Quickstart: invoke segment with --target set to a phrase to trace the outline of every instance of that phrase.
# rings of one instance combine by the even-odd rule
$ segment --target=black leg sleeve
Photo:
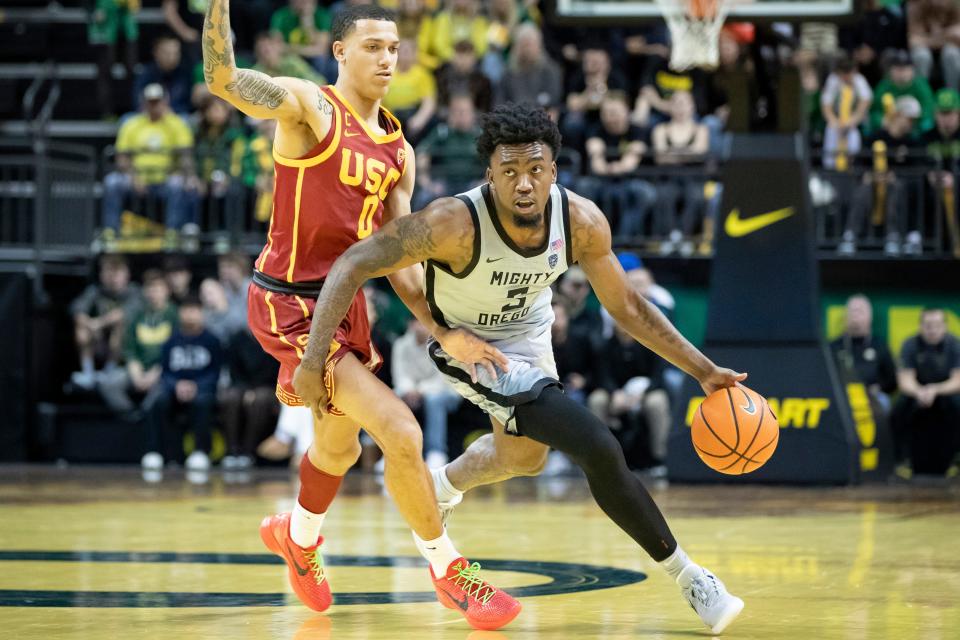
[[[516,408],[517,427],[520,434],[547,445],[568,455],[586,474],[591,491],[599,507],[656,561],[661,561],[673,554],[677,544],[661,512],[639,479],[629,471],[621,447],[609,429],[586,408],[578,404],[556,387],[547,387],[536,400]]]

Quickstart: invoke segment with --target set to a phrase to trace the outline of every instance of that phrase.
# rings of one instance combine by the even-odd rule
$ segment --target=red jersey
[[[335,260],[353,243],[368,236],[380,226],[385,199],[398,183],[406,168],[407,156],[399,121],[388,111],[381,107],[379,121],[387,134],[380,135],[372,131],[335,87],[328,85],[320,89],[334,110],[332,126],[323,140],[302,158],[292,159],[281,157],[274,149],[275,179],[273,208],[266,245],[255,264],[258,270],[275,279],[288,282],[310,282],[324,278]]]

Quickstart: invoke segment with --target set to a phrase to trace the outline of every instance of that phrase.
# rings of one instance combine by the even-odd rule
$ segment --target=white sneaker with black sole
[[[729,626],[740,613],[744,606],[744,602],[727,591],[723,583],[710,572],[696,564],[691,564],[684,569],[677,578],[683,596],[713,634],[720,634]]]

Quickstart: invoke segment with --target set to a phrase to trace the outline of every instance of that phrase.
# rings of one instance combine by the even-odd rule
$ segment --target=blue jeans
[[[147,186],[147,196],[161,200],[165,206],[164,218],[165,226],[169,229],[181,229],[186,223],[196,223],[199,202],[198,193],[187,188],[184,177],[176,174],[168,177],[166,182]],[[102,227],[116,230],[120,229],[120,220],[125,200],[133,193],[132,175],[116,172],[112,172],[105,177],[102,205]]]
[[[424,421],[424,452],[435,451],[446,454],[447,450],[447,426],[449,414],[457,409],[463,399],[459,394],[451,390],[447,390],[438,393],[426,394],[422,397],[422,405]]]

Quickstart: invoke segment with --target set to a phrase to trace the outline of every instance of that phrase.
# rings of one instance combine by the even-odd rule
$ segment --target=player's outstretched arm
[[[720,388],[731,386],[746,378],[746,374],[719,367],[683,337],[658,308],[647,300],[632,287],[612,250],[610,227],[605,217],[593,202],[569,192],[570,199],[571,225],[574,258],[582,267],[601,302],[618,324],[643,345],[697,379],[708,394]]]
[[[291,78],[273,78],[258,71],[237,68],[230,35],[229,6],[228,0],[210,0],[205,19],[202,36],[202,46],[205,82],[212,93],[226,100],[245,114],[255,118],[299,121],[303,120],[303,108],[296,91],[306,82]]]

